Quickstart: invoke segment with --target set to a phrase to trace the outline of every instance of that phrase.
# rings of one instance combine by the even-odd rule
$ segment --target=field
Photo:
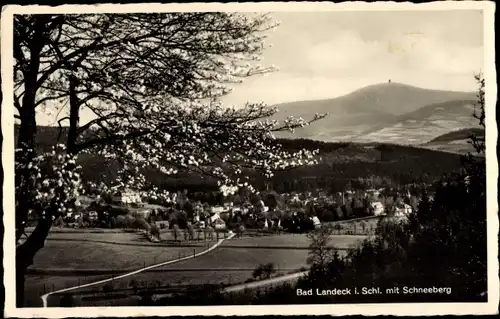
[[[49,235],[44,248],[36,255],[33,268],[41,270],[48,269],[52,272],[65,272],[79,270],[111,271],[116,270],[134,270],[149,265],[173,259],[204,250],[213,242],[202,242],[176,246],[172,245],[157,244],[147,241],[141,233],[62,233],[54,232]]]
[[[118,232],[113,230],[89,229],[53,228],[44,246],[35,257],[34,264],[29,268],[25,283],[26,297],[26,305],[31,306],[40,306],[40,297],[43,293],[77,285],[81,283],[92,282],[112,277],[116,271],[131,271],[149,265],[192,254],[194,249],[197,253],[205,249],[206,245],[212,245],[215,241],[209,241],[182,246],[178,246],[152,243],[146,240],[142,234],[138,233]]]
[[[213,252],[196,258],[180,262],[129,277],[113,281],[112,284],[102,284],[79,291],[75,294],[79,297],[82,306],[131,306],[136,305],[138,298],[131,288],[132,281],[140,282],[141,287],[155,285],[155,291],[172,290],[176,292],[189,289],[189,285],[212,284],[221,284],[228,285],[241,283],[252,277],[253,270],[260,264],[273,263],[279,275],[296,271],[307,267],[308,248],[309,242],[305,235],[286,235],[249,238],[232,239],[225,242]],[[344,255],[345,249],[365,237],[361,236],[332,236],[332,246],[344,249],[339,252]],[[113,297],[103,296],[98,298],[99,294],[107,288],[112,285]],[[51,302],[55,304],[60,300],[60,296],[53,296]]]
[[[174,259],[204,250],[208,245],[212,245],[215,241],[203,242],[190,242],[184,246],[182,241],[177,246],[151,243],[144,239],[140,233],[60,233],[54,232],[49,236],[45,246],[36,256],[33,268],[40,271],[49,270],[54,273],[82,270],[106,271],[121,270],[133,270],[160,262]],[[200,263],[206,265],[213,264],[223,268],[231,266],[226,262],[234,262],[240,268],[248,268],[241,265],[246,264],[244,255],[248,255],[252,258],[258,259],[267,258],[257,251],[276,256],[275,260],[265,261],[275,263],[289,255],[293,255],[295,251],[307,250],[310,241],[305,234],[284,234],[271,236],[235,238],[224,242],[217,252],[202,256],[195,260],[204,260],[213,256],[222,256],[209,262],[204,261]],[[331,246],[346,249],[364,236],[342,236],[332,236]],[[234,254],[244,254],[236,257],[225,256],[223,251],[232,250]],[[191,263],[197,263],[193,261],[185,261]],[[256,263],[251,261],[252,266]],[[199,268],[207,268],[195,266]]]
[[[224,242],[221,247],[241,248],[276,249],[284,249],[288,250],[297,249],[303,249],[307,250],[310,242],[306,235],[302,234],[283,234],[285,235],[248,238],[249,237],[238,238],[234,238],[229,241]],[[339,235],[333,235],[330,243],[331,247],[342,249],[348,248],[356,242],[365,238],[365,236]]]
[[[147,241],[142,233],[95,230],[87,229],[83,231],[59,228],[54,228],[47,240],[44,248],[37,254],[26,280],[26,289],[29,293],[26,299],[27,306],[40,306],[40,295],[47,292],[113,277],[119,274],[162,262],[175,259],[205,250],[209,246],[213,245],[216,241],[181,241],[177,244],[157,244]],[[130,289],[131,281],[139,282],[145,287],[152,285],[159,287],[185,287],[190,285],[209,284],[237,284],[251,278],[253,270],[260,264],[273,263],[276,267],[278,274],[285,274],[307,266],[307,261],[309,240],[305,234],[282,234],[257,237],[234,238],[226,241],[214,251],[196,258],[153,269],[111,282],[114,290]],[[111,301],[106,298],[98,299],[94,298],[86,299],[85,295],[95,296],[104,289],[105,283],[75,291],[81,298],[82,305],[133,305],[137,300],[130,291],[120,302],[120,297],[114,296]],[[365,236],[354,236],[334,235],[331,242],[332,247],[347,249]],[[59,302],[60,296],[49,297],[50,305]]]
[[[206,249],[204,246],[192,247],[161,247],[120,245],[91,242],[82,242],[72,241],[68,242],[58,241],[47,241],[46,247],[37,254],[34,262],[37,268],[44,269],[73,270],[78,269],[105,270],[121,270],[125,269],[134,270],[149,265],[178,258],[189,254],[193,254],[193,251],[199,252]]]
[[[70,276],[72,275],[64,276],[42,275],[27,275],[25,281],[25,306],[30,307],[41,307],[42,303],[40,297],[45,293],[52,291],[74,286],[81,284],[93,282],[112,277],[111,275],[77,276]]]

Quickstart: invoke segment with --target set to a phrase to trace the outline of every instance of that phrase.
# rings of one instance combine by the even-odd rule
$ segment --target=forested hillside
[[[333,143],[303,139],[279,139],[275,142],[281,144],[287,151],[295,151],[303,148],[310,149],[319,149],[320,164],[316,165],[298,168],[290,171],[277,172],[275,176],[267,181],[256,173],[250,174],[259,188],[271,188],[279,192],[304,191],[320,188],[335,192],[348,188],[395,187],[412,183],[430,183],[444,174],[450,174],[458,171],[461,166],[460,155],[415,147],[389,144],[373,143],[368,144],[346,143]],[[181,188],[193,191],[201,191],[209,189],[216,189],[215,183],[209,178],[188,172],[182,172],[176,176],[167,176],[151,169],[145,168],[149,181],[163,188],[174,190]],[[85,179],[95,181],[105,181],[114,179],[118,170],[118,163],[105,162],[103,158],[91,155],[80,155],[80,163],[83,167],[83,175]],[[57,141],[60,129],[56,127],[38,127],[37,141],[40,151],[48,151]],[[63,127],[61,135],[66,134]]]

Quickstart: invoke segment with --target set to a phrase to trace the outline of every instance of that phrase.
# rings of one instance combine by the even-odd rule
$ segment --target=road
[[[181,261],[186,260],[200,256],[205,254],[215,249],[219,246],[226,240],[231,239],[236,234],[232,233],[229,237],[220,240],[212,246],[205,250],[201,252],[185,257],[153,265],[130,272],[125,274],[107,279],[89,283],[66,288],[48,293],[41,296],[43,307],[46,308],[48,303],[48,296],[55,294],[88,287],[97,285],[101,284],[115,280],[127,277],[155,268],[160,267],[171,264]]]
[[[250,289],[262,287],[271,285],[288,281],[293,281],[298,279],[306,275],[309,271],[305,271],[282,276],[277,277],[253,282],[227,287],[222,290],[222,293],[227,293],[241,291],[246,289]]]

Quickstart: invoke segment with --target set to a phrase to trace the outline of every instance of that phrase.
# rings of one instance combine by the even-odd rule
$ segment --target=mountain
[[[430,105],[447,102],[451,100],[465,100],[474,99],[475,93],[433,90],[420,88],[400,83],[384,83],[365,87],[343,96],[329,99],[292,102],[275,105],[279,111],[272,119],[282,120],[289,116],[301,117],[307,120],[313,117],[315,113],[330,113],[327,117],[304,128],[297,129],[294,134],[286,132],[278,133],[277,137],[288,138],[306,138],[325,141],[341,141],[352,140],[357,136],[374,128],[379,128],[396,123],[399,117],[409,113],[414,112],[423,107]]]
[[[420,146],[430,149],[449,152],[458,153],[466,153],[468,152],[475,153],[475,150],[469,142],[471,134],[478,137],[484,138],[485,132],[483,128],[473,127],[475,128],[466,128],[457,130],[441,135],[426,143]]]
[[[389,143],[406,144],[420,144],[425,143],[439,136],[459,129],[470,128],[476,126],[478,121],[473,117],[475,100],[472,99],[468,100],[455,100],[428,105],[411,112],[402,115],[392,119],[390,123],[386,123],[382,125],[375,126],[359,135],[354,139],[359,142],[371,142],[384,141]]]

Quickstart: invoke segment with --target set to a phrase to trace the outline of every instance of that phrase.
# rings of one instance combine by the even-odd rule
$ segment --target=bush
[[[245,231],[246,230],[244,225],[239,225],[235,230],[238,237],[240,237]]]
[[[193,226],[191,224],[188,228],[188,232],[190,240],[194,240],[195,234],[195,230]]]
[[[109,227],[113,229],[118,227],[118,223],[116,218],[113,215],[111,218],[110,216],[109,223]]]
[[[132,223],[132,228],[144,230],[148,230],[150,226],[142,216],[137,216]]]
[[[54,226],[57,227],[63,227],[64,225],[65,224],[62,216],[59,216],[54,222]]]
[[[262,264],[256,267],[252,273],[252,277],[255,279],[259,278],[261,280],[264,278],[270,278],[272,274],[273,274],[277,271],[274,264],[273,263],[269,263],[267,264]]]
[[[177,241],[177,239],[180,233],[180,230],[179,225],[175,224],[173,224],[172,227],[173,232],[174,240]]]
[[[149,231],[152,237],[156,237],[156,238],[160,239],[160,231],[159,227],[155,224],[151,224],[153,225],[150,225],[150,227]]]
[[[120,215],[116,217],[116,227],[121,228],[126,228],[127,226],[127,220],[126,215]]]

